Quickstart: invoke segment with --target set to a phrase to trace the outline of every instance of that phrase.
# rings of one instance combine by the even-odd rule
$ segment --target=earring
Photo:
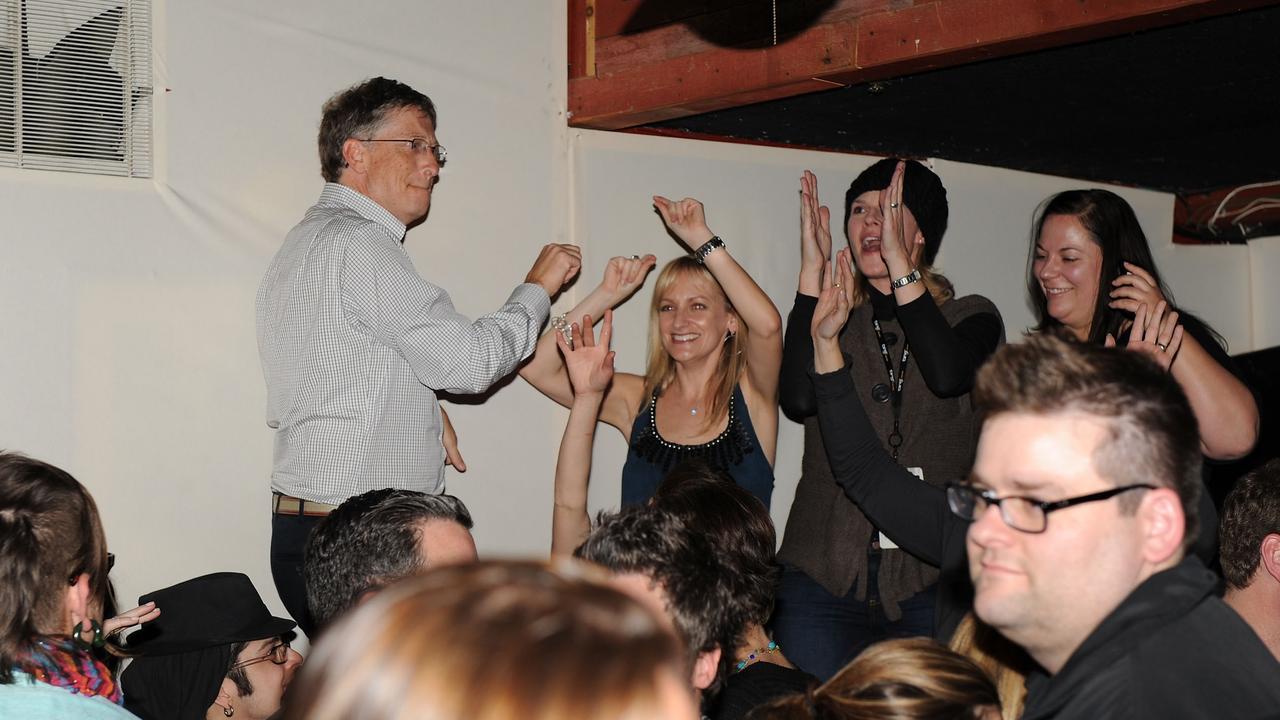
[[[100,622],[96,620],[90,620],[90,628],[93,633],[92,639],[87,641],[82,637],[83,627],[83,622],[78,622],[74,627],[71,634],[73,641],[83,649],[87,650],[91,648],[102,648],[105,644],[105,637],[103,632],[103,628]]]
[[[234,715],[234,709],[229,705],[223,708],[223,715],[229,718]]]
[[[726,343],[736,337],[736,333],[730,330],[731,331],[727,331],[722,343]]]

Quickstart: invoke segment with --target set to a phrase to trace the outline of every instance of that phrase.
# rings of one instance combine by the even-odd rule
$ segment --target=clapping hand
[[[828,207],[820,204],[817,178],[811,171],[805,170],[801,180],[801,198],[800,213],[801,235],[802,267],[821,268],[829,261],[832,245],[832,238],[830,228],[830,211]]]
[[[815,343],[834,342],[847,321],[852,305],[853,273],[849,251],[846,247],[838,252],[834,276],[829,261],[824,273],[823,286],[816,305],[810,330]]]
[[[707,226],[703,205],[697,200],[689,197],[675,202],[660,196],[653,196],[653,203],[667,226],[691,252],[715,236]]]
[[[1156,361],[1165,372],[1170,369],[1183,340],[1184,328],[1178,321],[1178,313],[1170,310],[1166,316],[1167,303],[1162,300],[1155,307],[1155,311],[1149,311],[1148,306],[1144,303],[1138,305],[1126,349],[1146,354]],[[1108,347],[1116,347],[1116,339],[1108,332],[1104,344]]]
[[[571,342],[560,333],[556,333],[556,341],[565,359],[566,368],[576,396],[604,392],[613,378],[615,353],[609,349],[612,331],[612,310],[606,310],[602,324],[598,344],[594,336],[592,317],[588,315],[583,317],[581,323],[574,322],[571,327]]]
[[[882,221],[880,251],[882,259],[887,263],[895,259],[910,261],[910,248],[906,237],[903,216],[905,207],[902,202],[905,171],[905,162],[899,161],[893,173],[890,183],[880,194],[880,208]]]

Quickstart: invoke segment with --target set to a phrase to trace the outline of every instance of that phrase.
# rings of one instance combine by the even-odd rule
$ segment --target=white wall
[[[430,94],[440,108],[439,136],[451,154],[429,221],[409,234],[408,245],[421,274],[448,288],[461,311],[474,315],[492,309],[522,277],[544,242],[574,240],[585,247],[584,279],[557,306],[564,309],[595,282],[609,255],[653,251],[666,260],[679,251],[649,207],[650,194],[694,195],[706,200],[713,225],[786,312],[796,287],[796,180],[804,166],[819,172],[828,202],[839,205],[843,188],[868,159],[843,155],[566,130],[564,2],[483,1],[355,4],[333,0],[157,2],[157,177],[154,182],[0,169],[0,305],[5,331],[0,348],[0,448],[19,449],[66,468],[88,485],[101,506],[117,567],[113,574],[123,599],[206,572],[233,569],[247,571],[274,610],[280,611],[268,570],[267,478],[272,454],[253,328],[253,291],[281,239],[321,189],[313,140],[321,104],[332,92],[371,75],[397,77]],[[517,380],[483,403],[451,409],[471,471],[450,477],[449,487],[473,508],[481,554],[542,554],[549,543],[550,478],[565,413]],[[953,216],[939,262],[962,292],[982,292],[1000,305],[1012,337],[1030,322],[1022,288],[1030,215],[1037,202],[1072,181],[942,162],[937,166],[951,193]],[[1224,331],[1236,352],[1250,348],[1248,248],[1176,248],[1156,242],[1157,257],[1183,301]],[[602,433],[591,499],[596,507],[616,504],[622,440],[607,427]],[[641,368],[645,291],[618,313],[620,368]],[[799,428],[785,425],[779,452],[775,518],[785,519],[799,464]],[[1153,238],[1168,238],[1172,199],[1162,194],[1124,190]],[[1256,278],[1280,265],[1280,249],[1274,243],[1252,247]]]

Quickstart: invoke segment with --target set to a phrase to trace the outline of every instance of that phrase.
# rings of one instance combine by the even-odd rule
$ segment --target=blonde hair
[[[972,612],[965,615],[952,636],[949,645],[952,650],[970,659],[992,678],[1000,698],[1003,720],[1016,720],[1022,713],[1026,697],[1026,674],[1033,668],[1033,662],[1023,649],[1006,639],[992,628],[979,620]]]
[[[929,265],[921,263],[917,268],[921,275],[921,281],[933,299],[936,305],[940,306],[954,297],[954,286],[946,277]],[[868,284],[865,278],[855,265],[854,269],[855,281],[852,296],[851,309],[856,309],[870,300]]]
[[[600,569],[565,558],[551,562],[493,561],[438,568],[390,587],[330,627],[303,668],[284,717],[288,720],[333,720],[355,718],[366,720],[562,720],[660,716],[659,679],[665,671],[678,681],[685,677],[682,650],[676,638],[635,600],[603,584],[607,577]]]
[[[886,640],[869,647],[827,682],[808,693],[787,696],[756,709],[748,717],[752,720],[807,720],[820,717],[829,720],[931,720],[955,717],[976,717],[982,708],[999,707],[1000,701],[992,681],[976,664],[928,638]]]
[[[685,256],[674,259],[664,266],[656,281],[650,309],[648,344],[648,360],[645,375],[643,408],[647,408],[655,394],[664,390],[674,381],[676,370],[674,362],[662,343],[659,314],[663,296],[676,281],[686,278],[701,279],[717,289],[729,313],[738,316],[735,309],[712,274],[692,257]],[[704,417],[705,425],[712,426],[726,412],[735,387],[740,381],[747,367],[746,349],[749,341],[749,331],[745,323],[739,321],[737,332],[722,342],[718,376],[711,403]]]

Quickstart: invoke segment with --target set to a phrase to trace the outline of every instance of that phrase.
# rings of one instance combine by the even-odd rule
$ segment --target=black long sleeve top
[[[806,373],[812,380],[819,422],[833,475],[845,493],[871,521],[911,554],[941,569],[935,613],[935,635],[942,643],[947,641],[962,618],[972,607],[973,592],[968,572],[965,542],[968,524],[949,511],[944,490],[921,480],[894,461],[882,446],[862,406],[851,375],[845,368],[826,374]]]
[[[883,320],[896,316],[911,346],[913,361],[931,392],[938,397],[956,397],[969,392],[978,368],[998,346],[1003,336],[1003,325],[999,316],[991,313],[976,313],[951,326],[928,293],[899,307],[893,297],[869,288],[874,317]],[[797,292],[784,337],[784,349],[779,388],[780,406],[789,417],[798,422],[817,413],[815,397],[807,372],[814,360],[810,329],[817,298]]]

